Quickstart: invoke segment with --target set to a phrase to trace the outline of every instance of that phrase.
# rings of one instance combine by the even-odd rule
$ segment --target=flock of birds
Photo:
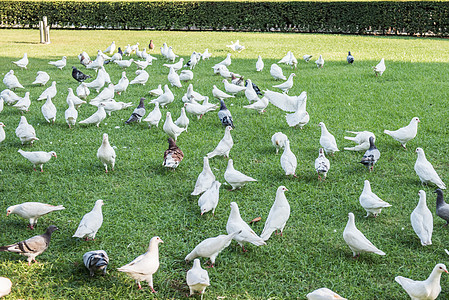
[[[307,92],[294,96],[287,94],[293,86],[294,73],[285,76],[278,64],[286,64],[296,69],[298,61],[290,50],[277,64],[272,64],[269,71],[273,79],[285,81],[272,87],[283,92],[261,91],[254,82],[230,71],[231,54],[212,67],[214,73],[223,77],[224,91],[213,85],[212,96],[220,101],[220,105],[209,103],[209,97],[196,92],[190,83],[182,99],[184,104],[179,118],[174,121],[168,110],[162,130],[168,135],[168,149],[164,152],[163,165],[174,170],[183,161],[184,153],[176,144],[177,138],[188,129],[189,121],[187,114],[195,115],[199,119],[208,112],[218,109],[218,119],[224,127],[224,136],[212,151],[203,158],[203,169],[196,181],[192,195],[199,196],[198,203],[201,215],[210,211],[214,214],[218,203],[221,184],[214,176],[208,160],[219,155],[230,159],[223,177],[233,190],[257,180],[235,169],[233,159],[228,158],[234,143],[230,132],[235,128],[231,112],[226,105],[226,100],[242,92],[250,103],[245,108],[255,110],[262,115],[269,103],[286,112],[286,121],[289,126],[302,128],[308,124],[310,117],[306,110]],[[81,84],[74,90],[68,88],[67,105],[64,118],[70,128],[76,125],[79,107],[86,102],[92,89],[99,93],[88,102],[98,108],[97,112],[77,124],[92,124],[98,127],[108,114],[131,107],[132,103],[117,102],[113,99],[115,94],[125,93],[129,85],[148,83],[149,74],[144,70],[158,59],[147,53],[147,49],[139,50],[139,44],[126,46],[124,50],[119,47],[116,53],[115,41],[104,51],[98,51],[96,59],[92,61],[85,51],[78,56],[81,65],[88,69],[95,69],[97,76],[91,82],[85,82],[91,78],[76,67],[72,66],[72,77]],[[280,185],[260,236],[241,217],[237,202],[230,203],[231,210],[226,226],[227,234],[204,239],[185,258],[186,263],[193,260],[193,267],[187,272],[186,279],[191,295],[197,292],[202,295],[210,283],[208,272],[202,268],[198,257],[209,258],[210,268],[214,266],[217,256],[234,240],[244,249],[245,242],[260,246],[265,245],[273,233],[282,234],[290,216],[290,205],[284,193],[289,189]],[[202,60],[209,59],[211,55],[207,48],[203,53],[193,52],[186,63],[173,52],[173,48],[164,44],[161,48],[161,55],[169,62],[162,65],[168,68],[168,84],[149,91],[156,98],[148,102],[155,107],[147,114],[143,96],[125,124],[145,121],[150,126],[158,127],[162,114],[160,110],[175,100],[169,86],[181,88],[182,82],[192,80],[194,67]],[[164,242],[156,236],[150,240],[148,251],[117,270],[126,273],[135,280],[140,290],[140,281],[146,281],[154,293],[153,275],[159,268],[159,244]],[[437,264],[427,280],[418,282],[398,275],[395,279],[413,299],[435,299],[441,291],[439,280],[442,272],[448,272],[444,264]],[[417,148],[416,173],[422,183],[437,185],[437,215],[449,223],[449,205],[444,202],[442,189],[447,188],[427,158],[422,148]],[[51,224],[44,233],[14,244],[0,247],[0,251],[14,252],[26,256],[29,264],[49,247],[51,236],[58,228]],[[418,205],[411,215],[411,224],[423,246],[430,245],[433,227],[432,214],[426,205],[426,193],[420,189]],[[344,138],[357,144],[343,149],[350,151],[364,151],[360,162],[368,167],[371,172],[381,155],[375,144],[375,135],[368,131],[348,131],[356,136]],[[319,180],[325,180],[330,168],[330,161],[325,155],[335,155],[339,150],[334,136],[329,131],[324,123],[320,121],[321,133],[315,167]],[[25,113],[31,105],[30,93],[26,92],[24,97],[19,97],[14,90],[24,89],[12,69],[4,77],[3,82],[7,88],[0,93],[0,113],[5,103]],[[382,255],[386,254],[373,245],[356,226],[353,213],[349,213],[343,237],[356,259],[363,251]],[[34,229],[38,218],[51,212],[63,210],[64,205],[55,206],[34,201],[7,207],[7,215],[14,214],[29,220],[29,228]],[[97,200],[92,210],[83,217],[73,237],[88,239],[94,239],[103,222],[102,206],[104,200]],[[296,176],[297,158],[290,148],[290,141],[283,132],[275,132],[270,140],[278,153],[281,149],[280,164],[286,175]],[[359,201],[369,216],[377,217],[383,208],[392,206],[372,192],[370,182],[366,179]],[[91,276],[98,271],[105,273],[110,259],[104,250],[95,250],[83,254],[83,261]],[[396,140],[406,149],[406,144],[417,135],[419,118],[414,117],[408,125],[393,131],[385,129],[384,133]],[[57,112],[52,100],[57,95],[56,80],[36,100],[46,100],[41,109],[45,121],[55,123]],[[114,170],[116,155],[114,148],[110,145],[108,134],[104,133],[97,155],[106,172]],[[129,81],[124,70],[118,84],[112,84],[105,67],[111,62],[126,70],[133,62],[139,68],[134,79]],[[25,151],[18,149],[20,154],[43,172],[43,165],[58,155],[53,151]],[[33,127],[22,114],[15,132],[23,145],[39,140]],[[321,288],[308,294],[307,299],[345,299],[327,288]],[[9,279],[0,277],[0,297],[9,293],[12,285]],[[46,85],[51,77],[44,71],[39,71],[33,85]],[[61,60],[48,62],[53,66],[62,70],[68,61],[64,55]],[[374,69],[376,76],[381,76],[386,68],[383,58]],[[22,69],[27,69],[28,58],[26,53],[23,58],[13,63]],[[241,51],[246,48],[237,41],[227,46],[234,51]],[[258,72],[264,71],[264,63],[260,55],[255,67]],[[324,59],[321,54],[315,62],[318,68],[324,68]],[[0,144],[5,138],[4,124],[0,123]],[[355,63],[350,51],[346,59],[349,64]],[[313,55],[303,55],[304,61],[309,62]],[[128,59],[133,53],[142,60]],[[154,45],[152,40],[148,46],[153,51]]]

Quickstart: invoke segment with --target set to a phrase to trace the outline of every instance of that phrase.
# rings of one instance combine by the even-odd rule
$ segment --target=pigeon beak
[[[6,216],[9,216],[10,212],[7,212]]]
[[[203,212],[201,212],[201,217],[203,214]]]
[[[285,190],[285,191],[289,191],[286,187]]]

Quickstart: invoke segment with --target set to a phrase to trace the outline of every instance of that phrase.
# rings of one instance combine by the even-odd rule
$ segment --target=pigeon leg
[[[373,165],[372,166],[371,165],[369,169],[371,173],[372,170],[373,172],[374,166]]]
[[[154,289],[154,288],[150,286],[152,293],[157,293]]]
[[[248,250],[245,249],[243,245],[242,244],[242,248],[243,252],[247,252]]]
[[[41,174],[43,171],[43,165],[40,166],[41,170]]]
[[[354,260],[358,258],[359,256],[359,254],[358,254],[354,256],[353,257]]]
[[[72,129],[70,123],[69,125],[69,129]]]
[[[320,175],[318,173],[318,180],[320,180],[321,182],[322,179]]]
[[[34,171],[38,171],[37,170],[34,166],[33,169]]]
[[[292,175],[296,178],[298,178],[296,174],[294,174]]]
[[[142,288],[139,281],[138,283],[137,281],[138,286],[138,290],[141,290]]]
[[[401,144],[402,148],[403,147],[406,151],[407,149],[405,144]]]
[[[31,224],[29,224],[28,227],[29,229],[34,230],[34,226]]]

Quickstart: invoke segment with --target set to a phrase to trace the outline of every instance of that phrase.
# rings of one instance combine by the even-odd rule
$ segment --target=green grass
[[[448,170],[447,125],[449,54],[447,50],[449,41],[440,39],[398,38],[332,35],[200,32],[106,31],[51,31],[51,45],[40,45],[38,30],[2,30],[0,66],[1,79],[11,68],[31,95],[32,105],[26,116],[40,138],[33,147],[21,145],[14,132],[22,113],[7,105],[0,114],[0,121],[6,124],[6,139],[0,146],[1,209],[27,201],[63,204],[67,209],[41,218],[34,233],[26,229],[27,221],[16,216],[0,217],[0,245],[16,242],[42,232],[52,223],[59,227],[48,250],[37,258],[40,263],[28,267],[23,256],[0,252],[0,274],[13,280],[13,291],[8,299],[142,299],[146,298],[181,299],[188,292],[184,274],[191,266],[182,260],[203,239],[225,233],[230,201],[237,201],[245,221],[261,215],[264,220],[253,227],[260,234],[279,185],[285,185],[292,212],[282,237],[272,236],[265,247],[249,246],[246,254],[234,242],[218,256],[215,269],[208,269],[212,284],[206,291],[205,300],[224,296],[228,299],[304,299],[308,292],[326,285],[348,299],[407,299],[407,295],[393,279],[399,275],[421,280],[427,277],[436,263],[446,262],[447,230],[442,220],[435,216],[433,246],[422,247],[410,224],[409,216],[418,201],[418,189],[427,191],[429,208],[434,211],[434,186],[423,187],[413,169],[416,158],[415,147],[422,147],[444,181],[449,182]],[[137,42],[144,46],[152,38],[158,48],[164,41],[174,47],[174,52],[187,59],[193,50],[202,51],[207,47],[214,56],[208,61],[201,61],[194,71],[193,85],[198,92],[211,96],[212,84],[222,88],[221,77],[213,75],[211,67],[225,57],[229,50],[224,46],[236,38],[247,48],[240,53],[232,53],[233,61],[230,70],[244,75],[266,90],[276,83],[269,74],[269,67],[291,50],[299,60],[303,54],[323,55],[326,61],[323,69],[317,69],[313,62],[299,61],[294,86],[288,94],[297,95],[304,90],[308,92],[307,110],[312,118],[303,130],[288,127],[284,112],[271,105],[263,116],[241,107],[248,102],[242,95],[227,102],[237,126],[232,133],[235,144],[230,153],[235,168],[259,180],[233,192],[222,188],[215,218],[208,214],[201,216],[196,197],[190,195],[202,166],[202,157],[214,148],[223,135],[224,130],[215,112],[208,113],[200,121],[191,115],[188,133],[182,133],[177,142],[186,156],[176,171],[165,170],[161,165],[167,137],[162,130],[163,118],[158,129],[149,130],[144,123],[125,126],[124,122],[130,115],[131,109],[114,113],[97,128],[77,125],[70,131],[63,118],[68,87],[76,88],[77,84],[70,75],[72,65],[81,66],[75,56],[84,50],[94,57],[97,49],[105,49],[113,39],[120,46]],[[317,125],[322,120],[336,137],[340,150],[352,143],[343,139],[346,130],[369,130],[377,134],[377,145],[382,155],[372,174],[359,163],[362,153],[341,151],[331,158],[331,169],[325,182],[318,182],[313,166],[318,153],[320,131]],[[158,292],[155,297],[146,286],[138,292],[133,280],[115,269],[146,251],[150,237],[158,235],[165,241],[160,247],[161,267],[154,276],[154,287]],[[364,254],[356,261],[342,238],[348,212],[354,212],[358,228],[387,255]],[[53,99],[58,111],[56,125],[47,125],[40,111],[42,103],[35,100],[46,87],[30,86],[38,70],[46,70],[57,83],[58,95]],[[96,199],[105,199],[104,222],[95,241],[87,242],[71,238],[82,216],[91,209]],[[297,179],[285,177],[270,139],[277,130],[286,133],[298,160]],[[158,50],[153,53],[160,59],[147,69],[151,77],[146,86],[132,86],[115,100],[137,102],[159,83],[166,83],[167,70]],[[358,202],[365,178],[370,180],[375,193],[393,205],[376,218],[364,219],[365,212]],[[82,253],[97,249],[106,249],[111,259],[107,276],[90,278],[82,263]],[[407,152],[382,131],[405,126],[415,115],[421,119],[417,137],[407,144]],[[104,132],[108,133],[111,144],[117,147],[116,171],[107,174],[95,155]],[[31,165],[16,152],[19,148],[57,152],[59,158],[44,165],[44,173],[34,172]],[[163,117],[168,109],[177,119],[187,85],[180,89],[173,88],[175,102],[162,109]],[[209,162],[218,181],[222,182],[227,160],[216,156]],[[20,70],[10,62],[21,57],[26,51],[30,59],[28,70]],[[372,68],[384,56],[388,68],[382,77],[375,78]],[[68,65],[62,72],[46,63],[59,58],[68,55]],[[113,83],[118,81],[121,71],[116,65],[107,65]],[[80,108],[78,121],[96,111],[94,107],[85,105]],[[263,56],[266,68],[260,74],[254,70],[258,54]],[[443,274],[441,300],[449,297],[447,276]],[[347,65],[345,59],[349,49],[357,59],[354,65]],[[127,70],[128,78],[134,78],[135,64]],[[284,73],[289,74],[293,69],[283,65]]]

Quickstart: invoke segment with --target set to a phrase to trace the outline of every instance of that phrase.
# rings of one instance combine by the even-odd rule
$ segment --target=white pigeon
[[[297,166],[297,159],[295,155],[291,150],[290,147],[290,143],[287,139],[284,143],[284,149],[283,153],[280,158],[280,160],[281,166],[287,176],[290,175],[294,175],[292,176],[297,177],[295,173]]]
[[[201,56],[200,55],[200,54],[194,51],[191,55],[189,60],[184,66],[185,68],[189,67],[191,71],[193,69],[194,69],[198,62]]]
[[[19,149],[18,152],[25,158],[33,164],[33,168],[36,172],[37,171],[36,167],[39,167],[41,172],[43,172],[43,164],[47,163],[53,157],[57,158],[56,152],[52,151],[48,152],[40,151],[36,151],[30,152]]]
[[[273,87],[281,89],[283,92],[288,93],[288,92],[293,86],[293,77],[297,76],[294,74],[296,73],[291,73],[288,78],[284,83],[273,86]]]
[[[230,65],[231,65],[232,61],[231,59],[231,55],[232,54],[228,53],[225,59],[217,64],[218,65],[223,65],[227,67]]]
[[[241,231],[240,233],[234,236],[234,238],[242,248],[244,252],[246,252],[243,243],[248,242],[246,243],[251,243],[258,246],[266,245],[265,241],[254,232],[251,228],[241,217],[238,206],[236,202],[230,202],[231,211],[226,225],[226,230],[228,234]]]
[[[189,84],[185,97],[187,101],[185,101],[184,96],[183,99],[184,102],[190,102],[191,100],[200,101],[200,102],[205,100],[206,96],[204,96],[197,92],[193,90],[193,84]]]
[[[357,145],[353,147],[347,147],[343,148],[346,150],[355,151],[365,151],[369,149],[370,148],[369,137],[373,136],[373,142],[375,142],[375,136],[372,132],[366,131],[345,131],[356,135],[355,137],[345,137],[347,136],[343,137],[348,140],[354,141]]]
[[[84,215],[76,231],[72,237],[84,238],[87,240],[91,239],[94,240],[97,232],[102,225],[103,221],[102,206],[104,205],[104,201],[100,199],[96,201],[94,206],[92,210]]]
[[[114,64],[115,63],[121,68],[129,68],[134,61],[134,59],[130,58],[132,59],[126,60],[114,60]]]
[[[201,215],[202,215],[207,212],[212,210],[212,214],[214,215],[215,209],[218,204],[219,198],[219,190],[221,186],[221,183],[217,181],[214,181],[210,187],[209,189],[208,189],[199,197],[198,202],[198,206],[200,207]]]
[[[97,75],[96,80],[95,78],[92,82],[86,83],[82,82],[80,86],[84,85],[83,84],[90,89],[95,89],[97,93],[99,92],[101,88],[103,88],[106,82],[104,75],[101,71]],[[83,98],[78,92],[78,88],[77,90],[77,95],[81,98],[85,99],[87,98]]]
[[[441,189],[446,189],[446,185],[441,179],[430,162],[426,158],[424,151],[421,147],[416,149],[417,155],[417,159],[415,164],[414,169],[423,184],[433,183]]]
[[[150,104],[158,102],[161,107],[165,107],[168,104],[174,101],[174,95],[170,89],[168,85],[164,85],[164,92],[157,98],[150,101]]]
[[[55,61],[50,61],[48,64],[52,65],[56,67],[61,70],[66,66],[66,56],[63,56],[61,60]]]
[[[247,83],[245,91],[245,95],[249,102],[250,103],[253,101],[258,101],[259,99],[259,98],[256,92],[253,87],[252,81],[249,79],[247,79]]]
[[[267,107],[269,102],[268,100],[269,99],[264,96],[252,104],[251,104],[243,106],[245,108],[252,109],[257,111],[261,114],[265,112],[265,108]]]
[[[241,233],[241,230],[240,230],[227,235],[220,235],[216,237],[208,238],[199,243],[185,258],[185,261],[188,262],[198,257],[204,257],[210,259],[211,267],[213,267],[215,263],[216,258],[220,252],[229,246],[232,240],[236,235]]]
[[[329,160],[325,157],[324,150],[325,149],[321,148],[319,150],[319,155],[317,159],[315,161],[315,169],[318,174],[318,180],[325,180],[328,172],[330,168],[330,164]],[[323,176],[323,178],[321,178],[321,173]]]
[[[318,59],[318,60],[315,61],[316,64],[318,68],[323,68],[324,64],[324,60],[321,54]]]
[[[155,106],[153,110],[148,114],[146,118],[143,119],[144,122],[148,122],[149,123],[149,127],[150,129],[152,125],[158,127],[159,122],[162,116],[159,106],[159,104],[158,102],[154,102]]]
[[[128,103],[122,102],[118,102],[113,99],[109,99],[102,102],[100,102],[104,104],[105,111],[110,117],[112,112],[117,111],[128,108],[133,106],[133,103],[131,102],[126,102]],[[89,103],[91,104],[98,107],[99,103],[95,104]]]
[[[171,114],[168,110],[166,114],[166,119],[164,123],[163,128],[164,132],[171,137],[176,141],[178,136],[184,131],[187,129],[179,127],[176,125],[175,125],[172,119]]]
[[[69,104],[69,101],[72,101],[73,104],[76,109],[78,109],[81,105],[86,103],[86,101],[82,100],[73,93],[73,89],[72,88],[68,88],[68,94],[66,100],[67,104]],[[88,88],[84,86],[83,89],[85,88],[88,92],[89,90]],[[82,82],[82,84],[80,86],[84,84]]]
[[[245,91],[246,89],[246,87],[244,87],[230,83],[225,79],[223,79],[224,87],[226,92],[233,95],[237,94],[238,92]]]
[[[97,55],[96,59],[87,65],[86,66],[87,69],[93,69],[97,71],[104,65],[104,60],[105,60],[103,55],[101,55],[101,51],[99,50],[100,51]]]
[[[228,98],[233,98],[236,96],[230,95],[224,92],[219,89],[214,85],[213,86],[212,95],[216,98],[220,100],[224,100]]]
[[[188,81],[193,80],[194,75],[192,71],[190,70],[182,70],[179,76],[179,80],[182,81]]]
[[[242,173],[234,168],[232,159],[229,159],[228,162],[226,170],[224,174],[224,178],[228,183],[228,184],[232,186],[232,190],[234,190],[240,188],[246,184],[250,182],[252,182],[257,181],[257,180],[253,178]]]
[[[336,143],[335,137],[327,130],[326,125],[322,122],[320,122],[319,125],[321,128],[320,144],[323,148],[325,150],[326,154],[330,153],[332,156],[334,152],[340,151],[339,150]]]
[[[106,87],[94,98],[88,103],[95,106],[96,106],[100,103],[107,100],[115,98],[114,97],[114,85],[111,83]]]
[[[275,200],[271,208],[267,218],[262,232],[260,236],[264,241],[268,240],[274,231],[280,231],[280,235],[282,236],[283,230],[289,218],[290,214],[290,206],[285,196],[285,191],[289,190],[284,186],[279,186],[276,192]]]
[[[161,96],[164,92],[162,89],[162,85],[160,83],[157,88],[149,91],[149,93],[151,96],[155,96],[157,97]]]
[[[285,75],[283,75],[283,72],[281,68],[276,64],[272,64],[270,70],[270,75],[276,80],[285,80],[287,79]]]
[[[144,70],[138,70],[135,72],[137,76],[128,84],[140,84],[145,85],[149,78],[149,74]]]
[[[15,131],[16,136],[21,140],[22,145],[28,141],[31,145],[35,140],[39,140],[36,136],[35,130],[32,125],[29,124],[25,116],[21,116],[21,118],[18,126]]]
[[[448,273],[447,267],[443,264],[439,263],[433,269],[431,273],[427,279],[423,281],[416,281],[405,277],[399,276],[395,276],[395,281],[399,283],[402,287],[405,290],[412,300],[433,300],[437,299],[441,291],[440,279],[443,272]]]
[[[108,170],[108,165],[111,165],[111,170],[114,171],[115,162],[116,158],[116,154],[115,151],[109,142],[108,135],[107,133],[104,133],[103,136],[102,144],[101,145],[97,151],[97,157],[105,167],[105,171],[107,174]]]
[[[203,51],[202,55],[201,53],[202,60],[209,59],[212,55],[208,50],[208,48],[206,48],[205,51]]]
[[[307,125],[310,119],[310,117],[307,111],[303,109],[304,107],[305,101],[300,102],[299,100],[298,102],[298,106],[297,111],[291,114],[286,114],[286,118],[287,124],[291,127],[298,126],[302,129],[305,125]]]
[[[29,108],[31,104],[30,93],[31,92],[26,92],[23,98],[22,98],[12,106],[18,109],[23,112],[25,112],[29,111]]]
[[[177,57],[180,57],[174,53],[172,47],[173,46],[169,46],[166,54],[166,58],[173,63]]]
[[[367,214],[365,217],[367,217],[371,215],[375,217],[377,217],[381,212],[382,208],[388,207],[392,206],[388,203],[379,198],[377,195],[372,192],[370,183],[367,179],[364,182],[364,187],[362,192],[359,198],[359,201],[362,207],[366,210]]]
[[[113,54],[116,48],[116,45],[114,40],[106,49],[107,50],[102,51],[105,53],[109,53],[111,55]]]
[[[5,277],[0,277],[0,298],[5,296],[9,294],[11,292],[12,284],[12,283],[10,279]]]
[[[49,97],[54,98],[56,95],[57,94],[56,81],[53,81],[51,85],[51,86],[44,90],[38,98],[37,100],[42,100],[47,99],[47,96],[51,96]]]
[[[53,104],[52,99],[49,94],[48,96],[47,94],[47,99],[45,103],[42,105],[41,110],[42,113],[45,119],[48,123],[52,122],[54,125],[55,121],[57,112],[56,106]]]
[[[303,58],[305,62],[309,62],[312,57],[314,56],[311,55],[304,55]]]
[[[99,127],[99,124],[106,118],[106,114],[105,109],[104,110],[105,105],[104,103],[100,103],[96,112],[86,119],[79,122],[79,124],[96,124],[97,127]]]
[[[410,218],[412,226],[415,232],[420,239],[422,246],[432,245],[431,237],[432,239],[433,225],[433,217],[431,212],[427,206],[426,201],[426,195],[425,191],[421,190],[418,192],[419,200],[418,204],[411,214]]]
[[[3,111],[4,107],[4,100],[0,95],[0,113]]]
[[[100,50],[98,50],[97,53],[97,57],[100,56],[102,56],[104,60],[109,60],[112,58],[110,57],[106,54],[104,53]]]
[[[81,64],[85,66],[86,66],[92,63],[92,61],[89,56],[84,50],[82,53],[78,55],[78,59],[79,59]]]
[[[7,216],[11,214],[15,214],[25,219],[29,219],[29,228],[32,229],[36,226],[38,218],[43,216],[54,211],[58,211],[66,208],[62,205],[55,206],[48,204],[36,202],[25,202],[20,204],[9,206],[6,211],[7,211]]]
[[[162,47],[160,47],[161,55],[166,58],[167,58],[167,55],[168,47],[166,43],[165,44],[164,42]]]
[[[201,268],[200,260],[198,259],[194,259],[193,266],[189,271],[188,270],[186,276],[187,286],[188,284],[190,291],[190,295],[188,296],[192,296],[195,292],[197,292],[202,295],[201,296],[201,300],[205,290],[210,284],[209,276],[207,271]]]
[[[32,84],[35,85],[39,85],[43,86],[49,81],[50,77],[45,71],[38,71],[35,79]]]
[[[12,91],[9,89],[4,89],[0,94],[0,98],[4,100],[7,103],[5,104],[11,105],[15,103],[21,99],[21,97],[17,95],[14,91]]]
[[[186,129],[186,133],[190,121],[187,116],[186,113],[185,109],[183,106],[181,109],[180,117],[173,123],[178,126]]]
[[[69,98],[67,101],[69,106],[65,112],[65,118],[66,122],[69,126],[69,129],[70,127],[75,125],[78,116],[78,112],[75,107],[72,100]]]
[[[246,48],[242,45],[240,45],[239,40],[236,40],[236,42],[231,41],[231,44],[230,45],[226,45],[226,47],[228,47],[232,49],[233,51],[237,51],[240,52]]]
[[[271,103],[282,110],[289,112],[295,112],[298,110],[298,106],[302,104],[300,103],[306,102],[307,98],[307,92],[303,91],[299,96],[290,96],[284,93],[280,93],[271,91],[270,90],[266,90],[265,92],[264,90],[264,96],[268,98],[269,102]],[[303,107],[303,110],[305,110],[305,107]]]
[[[385,133],[389,135],[394,139],[399,142],[400,142],[403,148],[406,149],[406,143],[414,138],[417,134],[418,124],[420,121],[418,117],[414,117],[407,126],[401,128],[395,131],[384,130],[384,134]]]
[[[385,62],[383,57],[380,62],[375,66],[373,68],[376,75],[377,76],[381,76],[386,69],[386,67]]]
[[[5,127],[7,126],[3,124],[5,123],[0,122],[0,143],[4,141],[6,137],[5,130],[4,132],[4,127]]]
[[[206,157],[211,158],[218,155],[222,155],[228,158],[229,157],[229,153],[234,143],[231,135],[230,132],[233,128],[231,126],[227,126],[225,130],[225,132],[224,136],[213,151],[208,153]]]
[[[261,56],[259,54],[258,59],[256,63],[256,71],[258,72],[262,71],[264,67],[264,63]]]
[[[276,132],[271,138],[272,143],[275,148],[276,148],[276,154],[278,154],[280,148],[284,148],[285,146],[285,142],[288,141],[288,137],[284,134],[281,132]]]
[[[203,101],[202,106],[208,110],[206,112],[215,110],[221,106],[219,104],[209,103],[209,97],[205,96]]]
[[[213,108],[199,104],[196,102],[187,103],[189,102],[183,104],[186,111],[187,112],[196,115],[199,120],[207,111],[213,110]]]
[[[218,65],[217,70],[218,70],[218,74],[224,78],[232,78],[233,74],[233,73],[230,72],[226,66],[222,65]],[[237,76],[236,74],[235,76]]]
[[[119,81],[115,86],[114,84],[114,92],[115,92],[120,95],[121,93],[126,91],[129,85],[129,80],[126,75],[126,73],[124,70],[122,73],[122,76]]]
[[[171,86],[182,87],[179,76],[176,72],[171,66],[169,72],[169,73],[167,77],[168,80],[171,85]]]
[[[81,99],[85,99],[90,95],[90,91],[88,87],[85,82],[82,82],[76,89],[76,95]],[[83,102],[86,103],[86,101]],[[73,94],[73,91],[72,92]],[[73,99],[72,100],[73,102]],[[75,101],[74,102],[75,104]]]
[[[118,51],[117,53],[113,54],[110,60],[112,62],[120,60],[124,59],[123,58],[122,53],[121,55]]]
[[[4,76],[3,83],[8,87],[6,88],[14,90],[17,88],[24,89],[24,88],[20,83],[18,80],[18,78],[14,75],[14,71],[12,70],[11,70]]]
[[[337,299],[343,300],[347,300],[347,299],[342,297],[331,290],[327,288],[322,288],[315,290],[312,292],[307,294],[306,296],[308,300],[339,300]]]
[[[132,52],[132,50],[130,44],[128,44],[123,51],[123,55],[125,55],[130,56]]]
[[[358,230],[355,225],[355,218],[353,213],[348,213],[348,221],[345,228],[343,232],[343,237],[345,241],[353,253],[353,257],[356,258],[363,252],[371,252],[380,255],[385,255],[385,253],[374,246],[363,234],[363,233]]]
[[[290,55],[291,51],[288,51],[286,55],[280,60],[276,63],[281,64],[288,64],[288,63],[290,59]]]
[[[11,62],[15,64],[22,69],[27,69],[27,66],[29,62],[27,55],[27,53],[24,53],[23,57],[20,60]]]
[[[131,52],[137,52],[138,50],[139,42],[136,42],[136,44],[130,46]]]
[[[212,171],[209,164],[209,160],[207,156],[203,158],[203,168],[202,172],[198,175],[198,177],[196,181],[194,191],[190,194],[193,195],[199,195],[209,189],[215,181],[215,176]]]
[[[117,269],[119,271],[127,273],[131,277],[136,280],[139,289],[141,289],[140,281],[147,281],[153,293],[157,292],[153,289],[153,274],[158,270],[159,266],[159,249],[158,245],[163,242],[158,236],[154,236],[156,237],[151,238],[147,252],[139,256],[131,262]]]
[[[184,64],[184,60],[185,59],[181,58],[180,59],[177,63],[171,64],[163,64],[163,66],[169,68],[169,69],[172,68],[175,70],[173,71],[177,71],[181,69],[182,69],[182,68]]]

